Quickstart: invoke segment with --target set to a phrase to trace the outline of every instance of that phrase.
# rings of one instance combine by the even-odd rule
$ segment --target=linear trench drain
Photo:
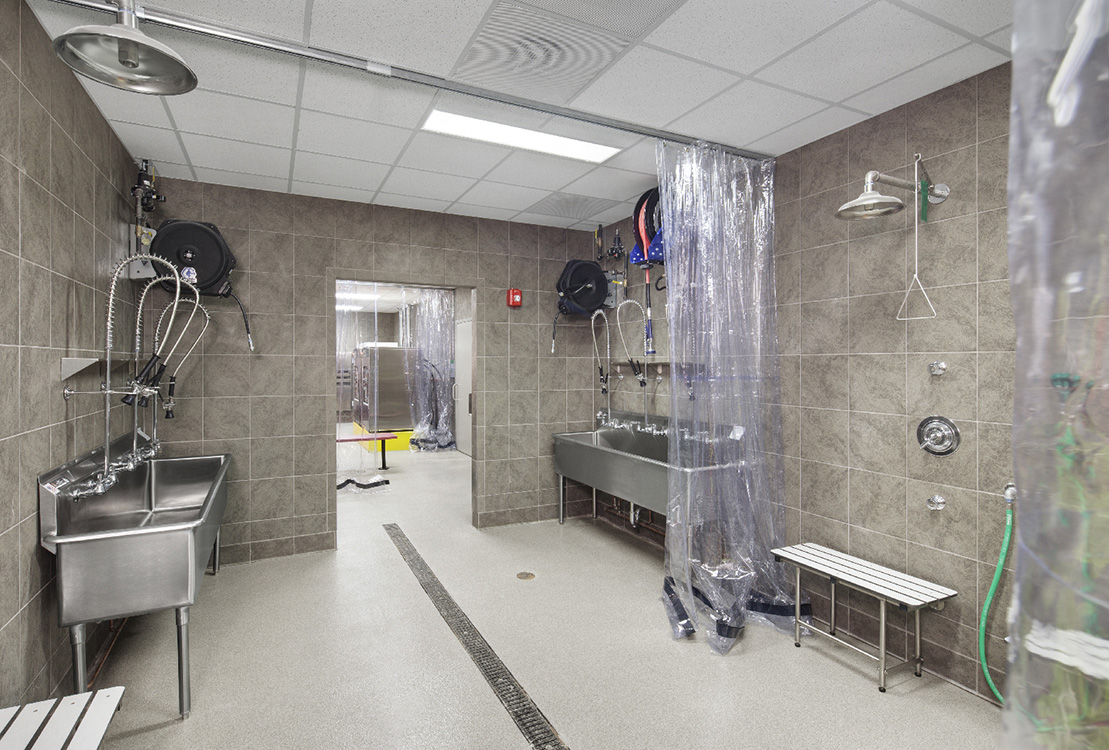
[[[474,626],[466,614],[456,603],[398,525],[385,523],[384,528],[422,587],[447,624],[466,650],[524,736],[535,750],[569,750],[541,711]]]

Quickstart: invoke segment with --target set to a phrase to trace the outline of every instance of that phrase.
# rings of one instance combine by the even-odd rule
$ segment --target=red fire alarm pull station
[[[507,292],[507,305],[510,307],[522,307],[522,291],[519,289],[509,289]]]

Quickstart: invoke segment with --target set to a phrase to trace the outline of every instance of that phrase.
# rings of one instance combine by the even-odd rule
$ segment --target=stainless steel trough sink
[[[215,552],[213,567],[218,570],[218,535],[227,499],[226,479],[230,454],[176,458],[158,458],[119,474],[118,483],[101,495],[92,495],[75,502],[66,495],[65,487],[95,475],[103,467],[102,447],[38,477],[41,545],[57,555],[58,625],[69,628],[74,649],[75,687],[83,692],[85,664],[84,624],[175,608],[177,612],[181,669],[182,715],[188,716],[187,626],[190,606],[194,605],[209,557]],[[129,435],[112,442],[113,457],[132,446]]]
[[[560,523],[564,518],[564,478],[569,478],[659,514],[666,515],[668,502],[668,440],[665,435],[640,432],[629,429],[601,428],[590,432],[564,433],[554,435],[554,455],[556,472],[560,475]]]

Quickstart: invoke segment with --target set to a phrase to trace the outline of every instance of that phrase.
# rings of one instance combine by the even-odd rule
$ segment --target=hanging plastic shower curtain
[[[1014,448],[1019,516],[1014,607],[1010,614],[1011,645],[1004,722],[1005,748],[1109,748],[1109,34],[1109,3],[1105,0],[1016,0],[1014,18],[1013,102],[1010,141],[1009,210],[1011,290],[1017,337]]]
[[[744,159],[701,144],[689,146],[659,142],[658,153],[664,239],[667,258],[667,314],[670,334],[671,388],[670,470],[663,600],[676,638],[702,629],[714,651],[727,653],[751,615],[792,628],[793,594],[782,564],[775,563],[769,550],[784,543],[783,476],[776,335],[772,267],[774,162]]]
[[[388,484],[378,469],[373,441],[358,441],[359,436],[378,433],[378,349],[377,284],[340,281],[336,285],[336,358],[338,407],[336,456],[337,488],[359,493],[368,491],[381,492]],[[373,302],[367,305],[360,301],[366,298]]]
[[[414,427],[410,442],[411,449],[427,451],[455,449],[455,440],[453,434],[453,405],[454,291],[439,289],[420,290],[419,302],[402,318],[406,327],[414,313],[415,321],[412,345],[416,351],[415,365],[408,372],[412,417]]]

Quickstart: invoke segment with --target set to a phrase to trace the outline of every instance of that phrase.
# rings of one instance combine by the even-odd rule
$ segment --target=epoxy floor
[[[877,692],[872,662],[828,641],[810,638],[797,650],[790,637],[754,624],[727,657],[714,656],[703,641],[672,641],[659,598],[662,553],[598,522],[582,519],[479,530],[470,527],[470,461],[457,453],[390,455],[389,489],[365,493],[339,492],[339,550],[226,567],[204,581],[191,621],[192,717],[182,722],[177,715],[175,626],[172,611],[130,620],[96,686],[126,685],[123,709],[109,730],[106,748],[455,748],[526,750],[529,746],[424,593],[381,526],[397,523],[572,750],[683,748],[997,748],[1000,710],[936,677],[896,673],[886,694]],[[535,573],[533,581],[516,579],[521,570]]]

